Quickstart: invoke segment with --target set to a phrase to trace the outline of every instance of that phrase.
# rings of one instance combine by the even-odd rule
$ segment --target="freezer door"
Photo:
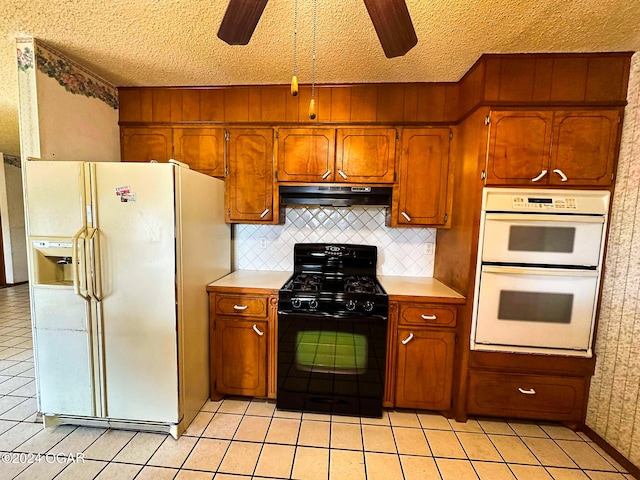
[[[99,326],[103,349],[103,400],[106,416],[110,418],[177,423],[179,419],[176,302],[175,220],[173,166],[165,164],[127,163],[100,163],[91,165],[92,193],[94,208],[94,226],[99,230],[89,247],[95,259],[96,280],[92,285],[99,309]]]
[[[46,414],[62,414],[86,416],[95,416],[94,402],[89,316],[87,302],[75,294],[71,287],[49,286],[34,286],[31,291],[33,306],[34,347],[40,411]]]
[[[25,162],[25,186],[27,235],[33,237],[71,237],[86,224],[84,168],[84,162],[50,161],[39,161],[35,160]]]

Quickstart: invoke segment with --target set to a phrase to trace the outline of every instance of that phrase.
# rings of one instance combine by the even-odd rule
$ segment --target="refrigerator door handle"
[[[98,234],[98,229],[91,229],[91,233],[89,237],[89,246],[90,262],[91,278],[89,284],[89,294],[94,301],[99,302],[102,300],[101,290],[100,272],[99,241],[95,241]]]
[[[86,271],[83,267],[81,275],[81,270],[79,267],[79,252],[78,243],[82,237],[83,246],[86,234],[86,227],[83,226],[72,238],[72,260],[74,272],[73,278],[74,290],[75,294],[89,301],[89,297],[87,289],[87,284]],[[83,249],[83,266],[85,265],[86,259],[84,255],[84,247]]]

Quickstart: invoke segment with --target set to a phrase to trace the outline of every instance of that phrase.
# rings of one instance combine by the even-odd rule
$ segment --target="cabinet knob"
[[[568,179],[568,177],[559,169],[554,169],[553,172],[560,176],[562,182],[566,182]]]
[[[247,309],[248,307],[248,305],[234,305],[234,310],[243,311]]]
[[[531,388],[527,390],[524,389],[519,387],[518,389],[520,393],[528,395],[535,395],[536,393],[534,389],[532,388]]]
[[[264,332],[260,331],[255,323],[252,328],[259,336],[263,336],[264,334]]]
[[[422,314],[421,317],[422,319],[427,320],[436,320],[436,315],[426,315]]]
[[[401,341],[403,345],[405,345],[409,343],[413,338],[414,337],[413,333],[410,333],[408,337],[405,339]]]
[[[530,181],[535,182],[536,182],[540,180],[547,174],[547,170],[546,169],[539,172],[541,173]]]
[[[407,213],[403,211],[402,213],[401,211],[401,215],[409,222],[411,222],[411,218]]]

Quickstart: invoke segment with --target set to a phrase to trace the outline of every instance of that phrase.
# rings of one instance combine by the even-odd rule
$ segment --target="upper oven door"
[[[491,262],[513,264],[556,265],[594,267],[599,265],[602,245],[605,217],[601,216],[550,214],[530,214],[486,213],[485,220],[482,253],[482,263]]]
[[[479,291],[474,318],[473,349],[541,352],[552,353],[549,349],[559,349],[570,355],[581,355],[590,356],[590,347],[596,307],[599,273],[593,270],[584,270],[545,268],[527,268],[482,266]]]

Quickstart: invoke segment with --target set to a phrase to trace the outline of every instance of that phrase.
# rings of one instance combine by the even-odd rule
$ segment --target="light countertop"
[[[210,287],[229,287],[266,289],[279,290],[292,275],[292,271],[274,271],[252,270],[237,270],[208,285]]]
[[[434,297],[453,300],[457,303],[463,303],[465,297],[445,285],[441,282],[433,278],[429,277],[390,276],[389,276],[379,275],[378,279],[386,291],[389,296],[409,296]]]
[[[389,296],[411,296],[440,298],[462,303],[464,301],[464,297],[434,278],[426,277],[389,276],[379,275],[378,278]],[[210,284],[209,287],[219,287],[252,289],[250,288],[279,290],[293,273],[289,271],[238,270]]]

